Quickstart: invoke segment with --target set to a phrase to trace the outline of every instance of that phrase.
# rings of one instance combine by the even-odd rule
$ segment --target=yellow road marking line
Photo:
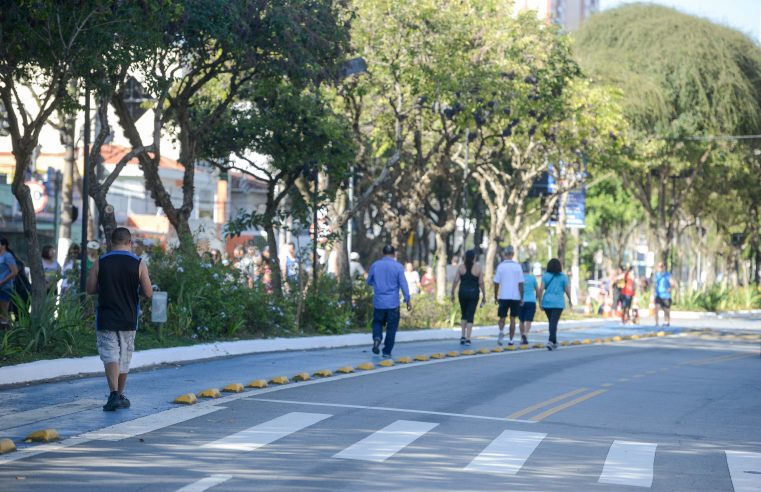
[[[604,387],[611,387],[612,385],[612,383],[605,383],[600,386]]]
[[[700,359],[691,361],[683,363],[689,365],[704,365],[729,361],[755,356],[757,354],[751,353],[742,353],[740,354],[733,354],[722,356],[704,359]]]
[[[588,388],[581,388],[569,392],[533,405],[518,411],[508,416],[507,418],[515,419],[532,412],[540,409],[551,404],[555,403],[580,393],[588,390]]]
[[[541,413],[529,419],[533,421],[538,422],[556,413],[585,401],[608,391],[608,390],[600,389],[602,390],[596,390],[581,396],[575,399],[557,406],[549,409],[542,413]]]
[[[622,378],[618,379],[618,382],[625,382],[629,381],[629,378]]]

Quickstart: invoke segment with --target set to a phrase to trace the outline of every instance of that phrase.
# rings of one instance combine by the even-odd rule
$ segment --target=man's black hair
[[[386,244],[383,249],[383,254],[386,255],[390,255],[395,254],[395,248],[390,244]]]
[[[129,230],[124,227],[118,227],[113,230],[111,237],[112,244],[121,245],[128,244],[131,240],[131,234]]]

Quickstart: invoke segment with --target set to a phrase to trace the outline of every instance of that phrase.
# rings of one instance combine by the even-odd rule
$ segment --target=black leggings
[[[563,310],[562,308],[545,308],[544,310],[548,319],[549,323],[549,341],[553,343],[557,343],[557,330],[558,324],[562,314]]]

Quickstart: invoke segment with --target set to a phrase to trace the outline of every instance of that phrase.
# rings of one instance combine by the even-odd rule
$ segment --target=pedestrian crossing
[[[424,436],[435,433],[440,423],[415,420],[397,420],[377,430],[368,430],[364,436],[333,455],[332,459],[347,460],[381,464],[398,455]],[[544,433],[513,430],[503,430],[475,455],[463,469],[464,472],[508,476],[519,474],[548,436]],[[259,449],[333,418],[334,414],[299,412],[290,412],[249,428],[201,445],[201,449],[218,451],[224,453],[248,453]],[[599,473],[598,483],[651,489],[654,479],[653,473],[658,443],[615,440],[610,446]],[[761,489],[761,453],[744,452],[727,450],[725,454],[729,474],[736,492],[756,491]],[[214,483],[222,477],[200,480],[196,487]],[[403,458],[413,457],[416,450],[410,449]]]

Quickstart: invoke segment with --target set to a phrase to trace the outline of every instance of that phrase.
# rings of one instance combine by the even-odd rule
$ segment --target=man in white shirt
[[[510,245],[503,250],[503,260],[498,266],[493,280],[495,300],[498,304],[499,329],[498,344],[502,346],[504,337],[504,329],[506,318],[510,316],[509,339],[508,345],[512,346],[515,333],[516,319],[519,315],[523,301],[524,288],[523,281],[523,273],[520,264],[514,261],[515,249]]]

